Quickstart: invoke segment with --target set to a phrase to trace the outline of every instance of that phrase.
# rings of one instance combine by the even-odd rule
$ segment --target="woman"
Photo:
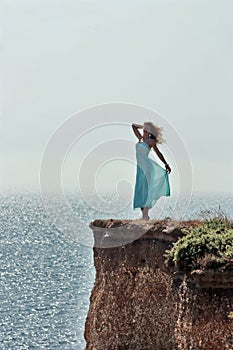
[[[162,136],[161,128],[160,128],[151,122],[143,122],[145,123],[142,125],[132,123],[132,127],[134,132],[139,141],[136,144],[136,151],[137,167],[136,180],[134,192],[134,199],[133,208],[141,208],[142,212],[142,219],[149,219],[148,213],[149,209],[153,207],[157,201],[162,196],[170,196],[170,187],[168,175],[172,170],[166,161],[163,155],[158,149],[157,144],[165,142]],[[157,163],[148,157],[151,148],[153,148],[159,158],[165,165],[165,170]],[[138,129],[143,129],[143,134],[142,136]]]

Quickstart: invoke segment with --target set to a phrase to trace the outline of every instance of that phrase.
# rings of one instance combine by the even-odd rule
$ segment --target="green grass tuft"
[[[216,217],[204,221],[202,226],[193,229],[190,233],[183,237],[173,244],[173,247],[165,252],[165,256],[167,265],[172,268],[181,271],[191,271],[197,269],[217,269],[221,268],[226,269],[232,269],[233,263],[233,223],[225,217]]]

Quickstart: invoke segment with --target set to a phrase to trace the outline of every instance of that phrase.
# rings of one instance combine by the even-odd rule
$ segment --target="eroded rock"
[[[96,277],[90,300],[90,306],[85,325],[86,350],[174,350],[179,349],[184,350],[215,349],[213,350],[233,349],[233,319],[228,317],[233,308],[233,290],[229,284],[232,274],[208,277],[196,272],[193,276],[175,275],[169,271],[165,263],[164,252],[180,237],[189,232],[192,228],[202,224],[200,221],[189,221],[177,222],[169,220],[158,221],[126,220],[110,220],[95,220],[90,225],[95,238],[94,257],[94,262],[96,270]]]

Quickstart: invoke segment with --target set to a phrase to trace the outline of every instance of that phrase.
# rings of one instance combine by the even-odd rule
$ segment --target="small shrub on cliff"
[[[177,241],[170,250],[166,250],[165,254],[167,265],[178,270],[185,271],[189,271],[197,269],[215,269],[220,268],[233,269],[233,223],[225,218],[213,218],[204,222],[202,226],[195,228],[188,234]]]

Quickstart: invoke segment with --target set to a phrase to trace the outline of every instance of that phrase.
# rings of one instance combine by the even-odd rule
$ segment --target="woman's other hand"
[[[171,173],[171,169],[169,165],[167,164],[165,165],[166,171],[169,175]]]

